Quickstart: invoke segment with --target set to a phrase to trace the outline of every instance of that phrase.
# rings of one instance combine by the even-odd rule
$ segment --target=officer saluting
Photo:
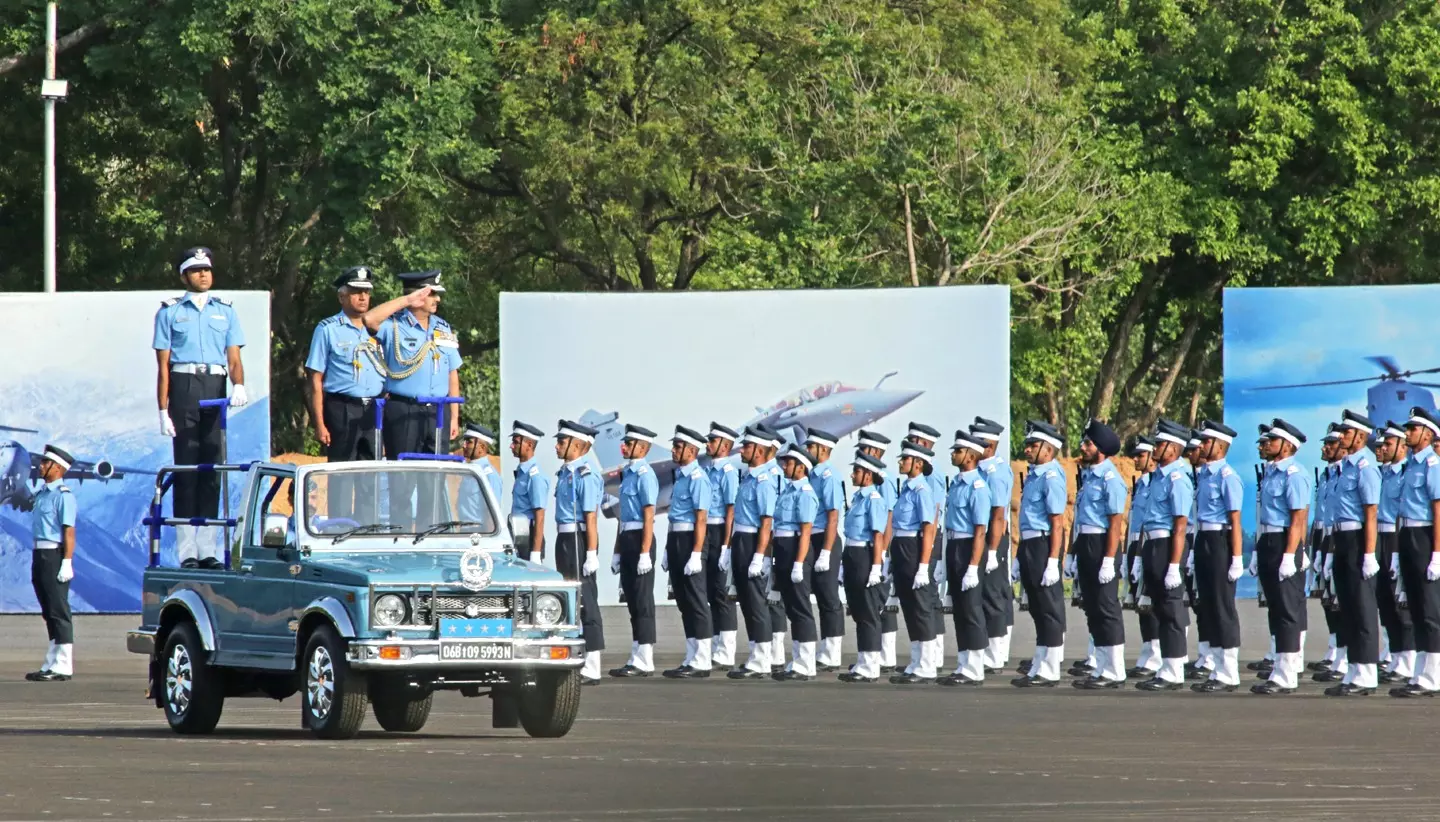
[[[735,649],[738,627],[734,604],[730,600],[727,588],[727,578],[732,572],[730,544],[741,474],[729,457],[738,433],[731,428],[712,421],[709,429],[705,455],[701,462],[709,480],[710,496],[707,505],[706,530],[706,583],[714,634],[711,646],[711,660],[714,666],[732,667],[735,663]]]
[[[158,364],[157,395],[161,433],[173,438],[173,457],[176,465],[219,463],[222,434],[218,411],[199,408],[199,401],[225,398],[227,374],[234,387],[230,397],[231,407],[245,406],[247,400],[240,351],[245,342],[239,319],[230,301],[210,294],[213,278],[211,250],[196,246],[183,252],[176,268],[188,291],[180,297],[165,300],[155,317],[153,346]],[[217,518],[219,510],[219,476],[215,473],[182,472],[174,475],[172,509],[175,518]],[[197,525],[176,526],[177,548],[182,567],[221,569],[218,533],[214,528],[202,547]]]
[[[1252,694],[1267,695],[1294,693],[1303,663],[1301,657],[1307,618],[1302,557],[1298,552],[1305,538],[1312,487],[1312,480],[1293,457],[1307,438],[1284,419],[1273,419],[1267,435],[1266,458],[1270,460],[1262,477],[1258,516],[1260,532],[1256,547],[1258,577],[1266,595],[1270,630],[1275,639],[1275,660],[1269,679],[1251,688]]]
[[[619,497],[618,530],[611,567],[612,573],[618,574],[632,624],[632,652],[626,664],[609,672],[612,677],[649,677],[654,671],[653,650],[656,637],[655,626],[653,536],[654,514],[659,488],[658,479],[645,458],[657,434],[643,426],[626,424],[620,451],[627,462],[623,469]]]
[[[1081,452],[1085,475],[1077,496],[1075,522],[1076,538],[1074,544],[1077,572],[1089,632],[1095,647],[1096,664],[1092,676],[1074,681],[1074,687],[1084,689],[1111,689],[1121,687],[1125,679],[1123,614],[1119,600],[1116,562],[1120,550],[1127,493],[1124,483],[1110,458],[1119,452],[1121,443],[1117,434],[1105,423],[1092,419],[1085,431]]]
[[[369,308],[373,285],[371,269],[363,265],[347,269],[334,282],[341,311],[321,322],[314,331],[305,367],[309,377],[309,404],[317,440],[324,446],[328,462],[378,459],[373,402],[385,388],[380,353],[362,319]],[[376,493],[374,475],[359,474],[353,477],[338,472],[328,476],[327,495],[329,517],[353,517],[362,524],[375,522]]]
[[[983,603],[984,592],[981,586],[981,570],[984,564],[987,543],[985,538],[992,508],[989,488],[977,466],[986,446],[963,431],[957,431],[952,449],[952,464],[961,471],[950,485],[945,510],[945,562],[949,565],[948,577],[951,582],[952,611],[957,639],[957,665],[953,674],[940,680],[940,684],[950,686],[977,686],[983,683],[989,641]]]
[[[884,539],[890,511],[879,488],[884,473],[883,464],[876,458],[858,453],[852,464],[851,480],[855,490],[845,516],[844,582],[847,602],[855,624],[858,655],[856,664],[838,677],[843,683],[877,682],[882,666],[880,617],[885,597],[881,583],[884,560]]]
[[[603,494],[603,481],[586,458],[593,444],[597,429],[561,419],[557,426],[555,452],[562,465],[558,472],[555,486],[557,543],[556,548],[556,568],[566,580],[580,580],[580,618],[586,645],[586,657],[581,673],[583,685],[596,685],[600,682],[601,654],[604,648],[604,632],[598,597],[596,574],[599,568],[597,515]]]
[[[1204,466],[1198,471],[1196,514],[1198,521],[1196,542],[1192,551],[1196,587],[1205,617],[1202,626],[1208,632],[1200,638],[1208,645],[1212,662],[1208,681],[1192,685],[1191,690],[1200,693],[1231,692],[1239,686],[1238,657],[1241,637],[1235,586],[1243,572],[1241,514],[1244,498],[1243,484],[1240,477],[1228,463],[1226,456],[1237,432],[1221,423],[1206,419],[1199,429]]]
[[[521,516],[530,519],[530,543],[527,555],[521,557],[536,563],[543,561],[544,545],[545,509],[549,495],[549,479],[541,472],[535,455],[539,440],[545,435],[540,428],[516,420],[512,425],[511,444],[511,453],[519,462],[515,470],[512,492],[511,516]]]
[[[1008,664],[1014,617],[1010,554],[1010,505],[1014,483],[1013,471],[1008,461],[997,454],[999,440],[1005,429],[999,423],[977,416],[969,427],[970,437],[986,446],[978,467],[984,478],[990,493],[992,509],[986,532],[987,548],[982,577],[983,605],[987,625],[988,645],[986,655],[987,673],[998,673]]]
[[[708,597],[705,558],[708,512],[711,496],[709,476],[697,461],[697,456],[706,445],[706,438],[698,432],[677,424],[672,441],[672,458],[676,465],[668,512],[669,532],[662,564],[669,572],[686,639],[686,655],[680,667],[662,672],[665,677],[678,679],[709,678],[712,666],[713,625]]]
[[[71,455],[52,445],[46,445],[38,468],[43,485],[33,498],[32,519],[32,584],[49,637],[49,647],[44,664],[38,671],[26,674],[26,680],[44,682],[70,680],[73,674],[73,632],[68,595],[73,573],[73,557],[75,545],[76,499],[62,480],[73,462]]]
[[[1062,551],[1062,517],[1067,504],[1066,480],[1056,457],[1065,445],[1055,427],[1040,421],[1029,421],[1026,426],[1025,453],[1030,465],[1022,490],[1020,513],[1021,539],[1017,553],[1020,579],[1029,601],[1036,632],[1036,649],[1026,674],[1010,682],[1017,687],[1053,687],[1059,678],[1064,649],[1065,619],[1063,588],[1060,584],[1059,558]]]
[[[495,470],[489,455],[495,446],[495,434],[491,429],[476,423],[470,423],[465,426],[462,441],[462,455],[467,462],[473,464],[489,486],[498,508],[501,499],[502,482],[499,472]],[[484,522],[486,516],[484,506],[480,502],[478,495],[461,495],[458,513],[460,519],[473,522]]]

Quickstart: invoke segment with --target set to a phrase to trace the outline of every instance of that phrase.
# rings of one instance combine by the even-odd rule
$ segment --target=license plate
[[[464,642],[441,642],[440,647],[440,659],[458,661],[496,661],[511,660],[513,656],[513,645],[502,643],[495,643],[466,641]]]

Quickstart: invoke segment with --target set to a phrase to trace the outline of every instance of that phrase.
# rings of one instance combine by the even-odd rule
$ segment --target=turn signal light
[[[399,660],[402,658],[401,651],[401,647],[397,646],[387,646],[380,648],[379,655],[380,659],[389,660]]]
[[[543,653],[545,658],[551,660],[565,660],[570,658],[570,648],[563,646],[549,646],[544,649]]]

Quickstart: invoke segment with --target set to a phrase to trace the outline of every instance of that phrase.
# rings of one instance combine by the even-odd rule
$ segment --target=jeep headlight
[[[563,619],[564,609],[562,601],[556,594],[544,593],[536,597],[534,609],[534,622],[541,627],[549,627],[560,623]]]
[[[395,594],[387,594],[379,597],[375,600],[372,612],[372,618],[375,625],[379,627],[390,627],[402,624],[407,616],[407,606],[403,598]]]

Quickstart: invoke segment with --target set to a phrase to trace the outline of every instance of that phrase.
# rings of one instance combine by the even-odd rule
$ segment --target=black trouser
[[[1401,583],[1391,576],[1392,557],[1397,556],[1399,537],[1398,531],[1382,532],[1377,535],[1377,557],[1380,567],[1376,585],[1376,595],[1380,621],[1387,633],[1391,652],[1414,651],[1416,647],[1414,626],[1409,609],[1399,604],[1398,595],[1401,589]]]
[[[581,582],[579,594],[581,612],[580,617],[587,652],[602,651],[605,647],[603,625],[599,604],[596,575],[582,575],[586,551],[585,534],[581,531],[557,534],[556,555],[556,568],[566,580]]]
[[[927,642],[935,638],[934,619],[932,614],[934,581],[918,589],[913,586],[920,564],[922,545],[920,536],[906,537],[894,536],[890,546],[891,572],[909,637],[911,642]]]
[[[1073,549],[1076,556],[1078,578],[1089,632],[1097,648],[1106,648],[1125,644],[1123,614],[1118,592],[1120,575],[1118,568],[1114,579],[1104,584],[1099,582],[1100,569],[1108,547],[1109,536],[1105,534],[1079,534]]]
[[[1307,630],[1308,620],[1305,593],[1305,572],[1300,569],[1300,558],[1298,550],[1295,557],[1296,573],[1284,580],[1278,578],[1287,543],[1287,531],[1274,533],[1262,533],[1257,542],[1258,563],[1261,583],[1268,602],[1267,611],[1270,632],[1275,639],[1275,653],[1301,653],[1301,634]]]
[[[1229,581],[1229,569],[1232,561],[1230,528],[1222,530],[1200,531],[1197,537],[1194,556],[1196,588],[1202,603],[1199,638],[1215,649],[1239,648],[1241,643],[1241,631],[1236,600],[1236,583]]]
[[[1139,562],[1143,572],[1144,561],[1142,548],[1144,541],[1142,532],[1140,538],[1129,543],[1126,555],[1126,576],[1130,599],[1132,603],[1138,603],[1139,596],[1143,589],[1143,582],[1135,582],[1131,576],[1129,569]],[[1158,621],[1153,612],[1147,610],[1143,612],[1137,611],[1137,619],[1142,642],[1148,643],[1154,641],[1158,638]]]
[[[867,585],[873,563],[873,544],[844,547],[842,558],[845,569],[844,573],[846,598],[851,616],[856,626],[857,651],[878,653],[881,649],[881,615],[886,597],[883,584]]]
[[[988,553],[981,566],[981,599],[989,638],[1002,638],[1013,623],[1013,588],[1009,558],[1010,550],[1010,540],[1008,531],[1002,536],[997,549],[997,568],[992,571],[985,571]]]
[[[707,598],[707,571],[702,563],[701,571],[693,575],[685,575],[685,566],[694,551],[696,535],[693,530],[681,531],[671,530],[668,535],[666,548],[670,579],[686,638],[709,641],[713,635],[711,608]]]
[[[943,637],[945,633],[945,618],[943,600],[940,591],[940,584],[934,581],[939,577],[938,570],[944,560],[944,542],[943,531],[937,527],[937,531],[929,565],[930,585],[932,629],[936,637]],[[946,584],[948,592],[950,582],[947,578]],[[956,580],[957,587],[960,582]]]
[[[331,437],[331,444],[325,449],[328,462],[366,461],[378,459],[373,399],[353,397],[326,392],[322,402],[323,422]],[[375,523],[378,507],[375,476],[370,473],[349,474],[337,471],[328,475],[327,489],[328,515],[332,518],[352,518],[360,525]]]
[[[1183,584],[1173,589],[1167,589],[1164,584],[1170,563],[1173,541],[1169,536],[1155,539],[1147,539],[1143,548],[1145,593],[1151,598],[1152,612],[1156,618],[1162,659],[1185,658],[1187,654],[1186,630],[1189,624],[1189,612],[1185,605]]]
[[[221,445],[223,433],[219,423],[220,411],[216,409],[200,409],[199,401],[226,397],[226,376],[222,374],[185,374],[172,371],[170,375],[168,398],[168,412],[176,430],[172,443],[174,465],[216,464],[222,461]],[[180,472],[173,476],[172,512],[176,518],[218,518],[220,484],[218,472]]]
[[[653,557],[652,570],[644,574],[638,574],[638,565],[641,556],[643,529],[621,530],[616,542],[615,550],[620,559],[620,587],[625,597],[632,627],[632,641],[644,645],[653,645],[656,640]]]
[[[1022,540],[1018,547],[1017,557],[1019,562],[1020,582],[1029,602],[1031,615],[1036,631],[1036,643],[1038,647],[1063,647],[1066,624],[1063,587],[1060,581],[1048,586],[1042,586],[1041,582],[1050,554],[1050,535],[1042,536]]]
[[[1340,607],[1340,628],[1344,639],[1336,642],[1347,649],[1347,657],[1350,664],[1377,664],[1379,659],[1378,604],[1376,598],[1376,578],[1365,579],[1362,572],[1364,558],[1363,529],[1345,531],[1337,530],[1332,537],[1332,570],[1336,593]]]
[[[436,424],[436,405],[421,404],[410,398],[392,394],[387,401],[383,414],[383,439],[386,459],[396,459],[400,453],[448,453],[450,446],[448,423],[440,426],[438,450]],[[389,518],[391,524],[424,527],[452,519],[448,512],[448,496],[443,485],[420,481],[404,472],[392,472],[389,476]]]
[[[811,580],[813,576],[814,552],[810,552],[803,563],[803,582],[794,583],[791,576],[799,553],[800,536],[776,537],[773,542],[775,581],[781,595],[784,608],[790,622],[792,640],[798,642],[816,642],[818,638],[816,620],[810,604]]]
[[[758,533],[733,532],[731,539],[732,562],[731,567],[741,613],[744,619],[748,641],[758,643],[768,643],[772,640],[771,611],[767,600],[770,584],[769,573],[751,579],[748,574],[749,565],[756,554]]]
[[[839,573],[842,562],[843,539],[837,536],[832,547],[829,568],[823,572],[815,571],[815,562],[810,562],[810,570],[813,574],[811,587],[815,597],[818,614],[819,632],[821,638],[843,637],[845,633],[845,606],[840,595]],[[826,537],[823,532],[811,536],[811,556],[818,561]]]
[[[1338,598],[1331,607],[1323,608],[1328,633],[1336,635],[1336,648],[1346,648],[1347,644],[1345,636],[1345,619],[1339,607],[1332,607],[1339,605]],[[1318,543],[1321,547],[1321,560],[1326,554],[1331,557],[1332,580],[1327,583],[1323,579],[1316,582],[1320,585],[1329,585],[1333,594],[1338,588],[1338,584],[1333,578],[1336,544],[1336,536],[1333,532],[1330,536],[1320,536]]]
[[[982,651],[988,648],[989,634],[984,605],[985,591],[983,582],[970,590],[963,590],[963,579],[970,565],[975,545],[974,536],[948,539],[945,545],[945,555],[947,566],[947,585],[952,599],[952,614],[956,635],[958,651]],[[982,548],[978,571],[983,575],[985,554]]]
[[[886,577],[879,586],[881,595],[882,609],[880,619],[880,629],[882,633],[898,634],[899,620],[897,614],[884,607],[890,598],[895,595],[896,590],[893,575],[893,557],[892,560],[892,570],[890,576]]]
[[[57,578],[63,559],[63,550],[58,548],[34,549],[32,553],[32,584],[46,628],[49,640],[60,645],[73,644],[73,631],[69,600],[70,582],[60,583]]]
[[[777,633],[782,635],[788,632],[786,607],[784,600],[776,581],[772,578],[769,590],[774,592],[778,598],[772,598],[767,591],[767,604],[769,611],[769,622],[772,635]],[[774,543],[772,538],[770,554],[773,560],[774,554]]]
[[[530,520],[531,528],[529,543],[529,547],[516,552],[522,559],[540,562],[543,557],[545,544],[544,533],[535,533],[533,516]]]
[[[1208,617],[1204,612],[1202,599],[1199,595],[1196,573],[1186,569],[1194,563],[1188,558],[1194,554],[1197,542],[1197,532],[1187,533],[1184,552],[1181,560],[1182,582],[1186,590],[1190,610],[1194,614],[1198,637],[1200,641],[1209,643],[1208,634],[1210,629]]]
[[[710,524],[706,526],[705,561],[707,594],[711,619],[715,633],[738,630],[734,604],[729,599],[726,582],[727,572],[720,568],[719,562],[725,535],[725,527],[722,520],[719,524]],[[732,564],[730,573],[734,573],[736,566]]]
[[[1400,529],[1400,565],[1402,582],[1406,594],[1415,632],[1417,650],[1426,653],[1440,653],[1440,581],[1432,582],[1427,580],[1427,568],[1431,560],[1432,548],[1432,525],[1409,527]]]

